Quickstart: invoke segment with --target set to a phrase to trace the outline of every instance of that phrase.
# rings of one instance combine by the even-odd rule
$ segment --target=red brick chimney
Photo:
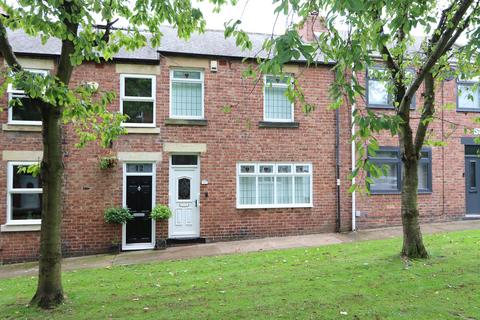
[[[315,40],[315,33],[327,32],[325,17],[319,16],[318,12],[312,12],[305,20],[298,30],[298,32],[302,39],[307,42],[311,42]]]

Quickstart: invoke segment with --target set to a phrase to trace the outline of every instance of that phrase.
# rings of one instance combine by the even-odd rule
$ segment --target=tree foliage
[[[356,143],[357,155],[356,169],[352,173],[352,179],[363,172],[369,172],[372,177],[378,177],[385,173],[382,168],[378,168],[368,160],[368,155],[374,154],[379,148],[377,137],[385,131],[398,138],[404,170],[402,180],[402,218],[404,229],[404,243],[402,254],[408,257],[426,257],[427,253],[423,245],[418,220],[417,190],[418,180],[417,168],[421,149],[425,142],[441,145],[428,136],[428,127],[436,119],[435,88],[443,80],[457,77],[470,78],[479,75],[480,58],[478,51],[480,43],[480,17],[479,2],[474,0],[448,1],[421,1],[399,0],[370,1],[352,0],[341,1],[329,0],[315,1],[311,0],[275,0],[277,14],[294,14],[302,18],[300,22],[291,26],[284,34],[267,39],[262,46],[268,54],[267,59],[258,59],[259,66],[257,70],[263,73],[278,73],[287,62],[303,57],[311,65],[321,62],[335,61],[335,65],[332,69],[336,78],[330,88],[331,108],[336,109],[343,106],[363,106],[365,99],[364,77],[366,70],[382,65],[386,72],[376,74],[377,78],[384,81],[393,102],[393,112],[376,112],[363,108],[356,108],[353,114],[353,124],[358,127],[353,137]],[[324,13],[327,31],[317,34],[313,43],[305,43],[297,31],[313,13]],[[418,90],[422,90],[423,104],[416,107],[421,117],[417,122],[412,118],[410,106]],[[295,85],[288,96],[305,106],[305,94]],[[237,36],[237,42],[246,41],[238,30],[240,23],[231,24],[226,35]],[[366,175],[363,180],[368,184],[374,181]],[[351,191],[357,190],[359,186],[353,184]],[[307,105],[306,110],[314,109]],[[462,35],[461,44],[457,44]]]
[[[21,88],[39,110],[42,118],[43,159],[39,169],[43,184],[42,219],[40,243],[39,276],[37,290],[31,302],[43,308],[50,308],[64,301],[61,280],[61,235],[63,162],[62,139],[62,126],[68,124],[74,127],[79,138],[77,146],[83,146],[90,141],[99,140],[102,146],[108,146],[125,130],[120,126],[125,117],[119,113],[107,111],[107,107],[115,97],[114,93],[105,91],[94,82],[85,82],[74,87],[70,81],[74,68],[86,62],[102,63],[112,59],[122,50],[134,51],[148,45],[157,48],[162,38],[161,25],[167,23],[176,28],[179,38],[188,38],[192,32],[205,30],[205,20],[200,10],[192,5],[191,0],[49,0],[19,0],[15,2],[0,0],[0,6],[4,12],[0,16],[0,52],[8,66],[3,75],[5,80],[0,88],[0,94],[4,94],[9,84],[17,88]],[[18,60],[8,38],[8,30],[22,29],[28,35],[41,38],[43,44],[52,45],[51,40],[60,42],[61,46],[55,71],[45,76],[26,71]],[[237,0],[210,0],[218,9],[227,2],[235,3]],[[11,103],[9,107],[17,107],[21,102],[17,100]],[[123,23],[124,28],[115,28],[117,22]]]

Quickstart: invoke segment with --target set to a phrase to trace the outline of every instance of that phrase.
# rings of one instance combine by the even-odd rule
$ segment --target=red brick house
[[[82,149],[75,148],[77,137],[70,126],[65,127],[64,138],[65,169],[62,244],[65,256],[107,252],[114,241],[120,241],[122,250],[153,249],[157,239],[185,240],[198,239],[209,241],[341,231],[363,228],[399,224],[399,177],[401,167],[395,156],[396,138],[382,137],[385,147],[384,157],[373,160],[391,165],[391,174],[378,180],[369,196],[353,196],[347,191],[350,184],[348,176],[352,166],[351,111],[345,107],[336,112],[329,110],[328,88],[334,79],[330,62],[307,68],[301,60],[288,65],[285,70],[297,77],[310,103],[318,108],[306,116],[283,95],[286,84],[276,77],[265,75],[258,84],[243,78],[241,72],[247,68],[242,58],[253,58],[266,35],[251,34],[255,49],[245,53],[236,48],[233,41],[223,39],[223,32],[211,31],[193,37],[187,42],[177,40],[174,30],[166,27],[160,48],[146,48],[133,53],[121,52],[110,62],[84,64],[74,70],[72,85],[94,80],[103,89],[117,92],[117,98],[109,109],[131,116],[125,125],[128,134],[115,141],[112,148],[104,150],[92,144]],[[42,156],[40,124],[38,116],[24,99],[24,109],[6,109],[0,115],[2,126],[0,133],[0,218],[0,263],[35,259],[38,253],[40,218],[41,185],[37,178],[16,172],[18,166],[40,161]],[[467,210],[479,200],[467,192],[477,187],[477,158],[470,157],[474,139],[464,137],[461,130],[449,136],[448,147],[425,149],[426,158],[422,173],[426,178],[420,199],[422,218],[430,222],[464,218],[467,213],[473,217],[480,212]],[[52,40],[45,45],[19,32],[10,35],[13,48],[24,67],[36,72],[51,72],[59,55],[59,43]],[[112,206],[127,206],[136,217],[121,228],[104,223],[103,210]],[[441,114],[444,118],[470,125],[479,105],[469,104]],[[175,215],[167,222],[154,222],[148,216],[154,204],[168,204]],[[457,82],[453,80],[445,84],[436,101],[457,102]],[[371,80],[370,87],[372,107],[388,109],[388,100]],[[117,159],[116,167],[102,170],[99,166],[100,158],[111,155]],[[22,91],[9,88],[8,96],[2,97],[2,106],[7,106],[8,99],[22,98]],[[444,121],[433,125],[435,134],[440,135],[448,130]]]

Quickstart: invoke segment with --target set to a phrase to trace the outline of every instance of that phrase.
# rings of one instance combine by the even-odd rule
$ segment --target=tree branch
[[[13,71],[17,72],[22,70],[22,68],[15,55],[12,47],[9,41],[7,32],[6,28],[3,23],[2,19],[0,17],[0,52],[9,66],[11,67]]]
[[[447,23],[446,21],[440,24],[438,28],[433,33],[430,43],[435,46],[431,49],[427,59],[419,70],[412,84],[407,90],[400,105],[400,110],[404,110],[409,107],[413,96],[423,81],[427,73],[429,73],[432,68],[436,63],[443,53],[449,50],[448,44],[453,45],[450,41],[454,33],[461,24],[463,17],[470,6],[473,2],[473,0],[463,0],[460,4],[452,19]],[[448,27],[448,25],[452,25],[454,27]],[[438,37],[438,41],[434,40]],[[449,11],[452,8],[448,8]],[[439,37],[438,34],[442,34]],[[443,20],[443,15],[441,21]]]
[[[65,37],[65,38],[62,42],[61,52],[57,72],[57,76],[61,82],[66,85],[69,83],[73,69],[73,66],[71,62],[70,57],[75,51],[75,47],[74,42]],[[72,23],[68,18],[63,20],[63,22],[67,28],[67,32],[71,33],[75,37],[77,36],[78,28],[79,27],[78,23]],[[68,17],[73,15],[73,3],[66,1],[63,6],[64,6],[64,11],[68,13]]]
[[[419,154],[424,141],[428,126],[431,119],[435,111],[434,100],[435,102],[434,93],[434,75],[430,72],[425,75],[425,86],[424,105],[424,109],[421,115],[416,134],[415,139],[415,150],[416,154]]]
[[[110,39],[110,35],[113,25],[120,19],[118,18],[112,21],[107,21],[105,25],[96,25],[96,28],[101,29],[105,29],[105,31],[101,39],[102,42],[108,43]],[[93,45],[95,47],[99,45],[99,44],[96,40]]]

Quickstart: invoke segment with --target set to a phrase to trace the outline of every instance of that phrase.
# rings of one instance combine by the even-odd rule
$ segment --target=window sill
[[[401,191],[372,191],[371,190],[370,195],[400,195],[401,193]],[[432,191],[418,191],[417,194],[420,195],[427,195],[432,194]]]
[[[479,113],[480,111],[480,109],[470,109],[464,108],[466,109],[458,108],[457,107],[456,111],[462,113]]]
[[[36,231],[40,231],[41,229],[41,224],[39,223],[37,224],[5,224],[0,226],[0,232],[23,232]]]
[[[159,134],[160,132],[160,128],[156,127],[155,128],[143,127],[125,127],[127,134]]]
[[[395,108],[391,105],[367,105],[367,108],[370,109],[376,109],[391,110],[395,110]],[[412,106],[411,105],[410,110],[416,110],[416,106]]]
[[[288,209],[307,208],[313,208],[313,205],[309,204],[303,204],[299,205],[278,205],[264,206],[260,205],[242,206],[238,206],[235,208],[239,210],[258,209]]]
[[[165,120],[165,125],[171,125],[190,126],[207,126],[208,123],[207,120],[203,119],[181,119],[169,118]]]
[[[3,124],[2,126],[2,130],[5,131],[10,131],[29,132],[40,132],[43,130],[42,129],[41,125],[29,125],[9,124]]]
[[[260,121],[259,124],[259,128],[299,128],[299,123],[297,122],[282,122],[264,121]]]
[[[380,191],[370,191],[370,195],[400,195],[401,193],[401,191],[384,191],[378,190]]]

